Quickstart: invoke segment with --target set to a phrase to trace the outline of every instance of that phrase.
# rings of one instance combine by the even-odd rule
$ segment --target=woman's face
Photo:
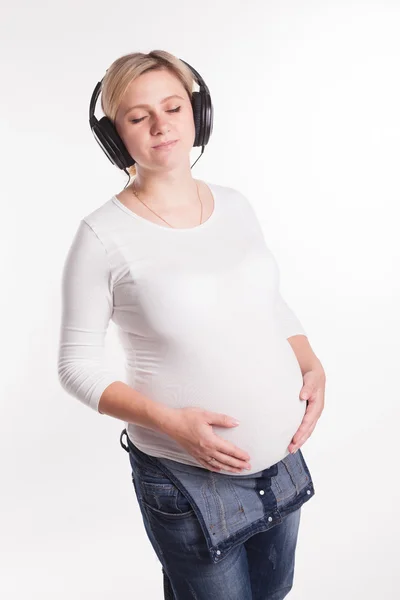
[[[189,163],[189,155],[195,139],[195,128],[191,103],[186,91],[180,81],[169,70],[157,70],[144,73],[129,85],[121,102],[116,117],[115,126],[129,153],[137,161],[137,166],[147,169],[168,170]],[[156,145],[173,140],[178,140],[173,145],[163,148],[155,148]]]

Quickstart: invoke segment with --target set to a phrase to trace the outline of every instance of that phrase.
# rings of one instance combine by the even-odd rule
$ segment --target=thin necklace
[[[132,187],[131,185],[131,189],[134,194],[137,198],[143,204],[157,216],[160,218],[171,227],[175,227],[170,224],[147,205],[144,201],[140,199],[135,189],[135,182],[134,180]],[[200,224],[202,223],[203,206],[200,198],[198,186],[197,181],[196,183],[197,193],[200,203],[201,207]]]

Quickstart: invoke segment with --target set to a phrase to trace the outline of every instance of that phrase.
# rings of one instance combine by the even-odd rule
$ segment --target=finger
[[[215,438],[214,449],[225,454],[233,457],[239,460],[246,461],[250,460],[250,457],[248,453],[226,440],[225,440],[216,434],[214,434]]]
[[[232,467],[219,460],[214,457],[214,460],[210,461],[211,456],[210,458],[204,460],[204,464],[206,465],[208,469],[213,470],[217,470],[217,472],[220,472],[221,470],[225,470],[230,472],[241,473],[243,472],[243,469]]]
[[[198,457],[197,456],[197,460],[207,469],[214,472],[220,472],[221,468],[215,468],[214,462],[215,463],[218,461],[212,461],[212,463],[209,462]]]
[[[305,442],[311,435],[315,428],[316,424],[315,422],[314,425],[294,444],[298,447],[302,446]]]
[[[307,400],[307,405],[306,409],[305,416],[310,416],[314,418],[319,414],[320,408],[319,403],[316,398],[311,399],[311,398]]]
[[[293,437],[293,441],[296,436],[296,439],[305,434],[316,421],[318,416],[313,413],[317,412],[309,405],[309,408],[307,408],[306,412],[298,429]]]
[[[306,435],[309,430],[310,430],[311,426],[310,424],[302,423],[294,435],[292,439],[292,443],[297,444],[300,439]]]
[[[245,469],[250,466],[247,460],[245,461],[236,458],[228,454],[221,452],[216,449],[214,449],[211,453],[212,456],[218,460],[221,464],[225,465],[224,468],[231,467],[235,469],[236,471]]]
[[[199,462],[206,468],[211,471],[220,473],[219,472],[222,470],[227,470],[233,472],[237,472],[233,469],[229,469],[231,468],[227,467],[218,461],[214,460],[210,462],[210,460],[198,458]]]

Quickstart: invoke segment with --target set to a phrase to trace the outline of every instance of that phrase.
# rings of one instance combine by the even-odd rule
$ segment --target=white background
[[[123,422],[97,414],[63,391],[57,379],[57,349],[60,315],[60,280],[62,265],[80,219],[123,188],[127,176],[110,163],[94,139],[88,124],[88,105],[94,87],[117,56],[131,52],[164,49],[189,62],[201,73],[210,89],[214,108],[214,131],[205,152],[193,169],[193,177],[237,188],[249,197],[260,219],[268,244],[281,266],[281,292],[300,319],[327,374],[326,407],[312,435],[302,448],[314,480],[316,496],[304,506],[298,541],[293,600],[396,599],[399,594],[398,574],[399,504],[398,468],[400,291],[398,221],[400,140],[400,9],[398,1],[218,1],[114,2],[70,2],[12,2],[2,9],[1,40],[1,286],[2,332],[0,448],[1,465],[0,522],[0,597],[9,600],[112,600],[119,597],[163,599],[161,567],[146,536],[132,485],[128,454],[118,445]],[[122,356],[112,323],[107,336],[107,356],[115,369],[122,369]],[[194,147],[191,157],[192,165],[202,149]]]

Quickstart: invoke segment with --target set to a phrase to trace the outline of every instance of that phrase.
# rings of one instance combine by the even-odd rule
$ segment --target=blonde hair
[[[111,120],[114,125],[119,105],[126,90],[130,83],[144,73],[151,70],[168,70],[178,78],[184,87],[190,99],[192,98],[193,84],[195,81],[192,72],[189,67],[178,58],[166,51],[160,50],[154,50],[148,53],[137,52],[124,55],[116,59],[107,70],[102,82],[101,89],[101,107],[104,114]],[[136,176],[136,165],[133,165],[127,169],[130,177]]]

